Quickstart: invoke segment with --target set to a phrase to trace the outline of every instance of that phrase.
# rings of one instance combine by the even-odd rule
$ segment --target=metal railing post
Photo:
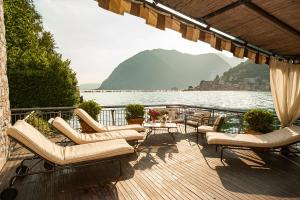
[[[115,125],[115,110],[111,110],[112,124],[114,127]]]

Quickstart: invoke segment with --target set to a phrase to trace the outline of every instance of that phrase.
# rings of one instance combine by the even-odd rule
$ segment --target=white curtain
[[[294,122],[300,117],[300,64],[293,64],[279,61],[274,58],[272,58],[270,62],[270,83],[274,106],[278,117],[281,122],[282,127],[290,126]]]

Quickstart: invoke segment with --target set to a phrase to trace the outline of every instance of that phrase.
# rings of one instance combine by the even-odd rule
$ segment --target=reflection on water
[[[147,105],[158,104],[179,104],[194,105],[206,107],[214,107],[232,109],[241,109],[260,108],[264,108],[273,109],[273,104],[271,94],[270,92],[262,92],[240,91],[172,91],[162,92],[158,91],[156,92],[96,92],[90,93],[82,92],[81,95],[87,100],[94,100],[103,105],[125,105],[131,103],[138,103]]]

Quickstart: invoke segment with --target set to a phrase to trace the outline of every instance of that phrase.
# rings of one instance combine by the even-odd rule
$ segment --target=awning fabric
[[[295,57],[300,56],[300,38],[297,31],[283,29],[282,24],[277,24],[271,19],[265,16],[270,22],[266,23],[266,19],[261,19],[263,18],[253,11],[251,11],[242,3],[251,1],[221,0],[215,0],[213,4],[206,0],[191,0],[188,4],[178,0],[162,0],[158,2],[168,6],[173,9],[195,19],[202,19],[207,18],[205,22],[214,27],[237,38],[246,39],[243,43],[229,39],[223,35],[218,34],[180,17],[161,9],[154,4],[139,1],[123,0],[98,0],[99,6],[105,9],[121,15],[128,13],[145,19],[146,24],[164,30],[168,28],[181,33],[182,37],[195,42],[199,40],[208,43],[214,48],[218,50],[225,50],[233,53],[234,56],[241,58],[248,58],[256,63],[263,64],[268,64],[271,56],[280,56],[280,58],[288,59],[289,56]],[[293,10],[289,0],[280,1],[288,7],[295,16],[290,21],[292,25],[298,25],[298,30],[300,27],[300,1],[295,1]],[[274,7],[267,4],[260,3],[266,8],[273,8],[272,12],[278,16],[282,16],[286,20],[291,19],[285,15],[280,15],[280,8],[287,12],[286,7],[279,7],[276,12]],[[255,45],[260,48],[253,48],[245,42],[250,42]],[[225,6],[234,8],[224,11]],[[280,0],[274,0],[276,6]],[[230,5],[235,3],[240,5]]]

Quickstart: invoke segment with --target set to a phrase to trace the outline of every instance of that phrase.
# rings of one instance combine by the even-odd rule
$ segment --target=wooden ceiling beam
[[[208,19],[221,14],[225,12],[241,5],[247,2],[249,2],[252,0],[239,0],[237,1],[221,8],[202,17],[200,19],[204,21]]]
[[[206,20],[218,15],[219,15],[225,12],[241,5],[245,5],[246,6],[250,9],[254,11],[261,16],[269,20],[277,25],[282,28],[292,33],[298,37],[300,37],[300,32],[291,26],[282,21],[269,13],[255,4],[250,1],[252,0],[240,0],[226,6],[219,9],[204,16],[200,18],[202,21],[206,21]]]
[[[202,23],[204,23],[209,27],[205,28],[200,28],[208,31],[218,35],[219,34],[209,29],[210,25],[210,24],[206,22],[206,20],[213,17],[221,14],[231,9],[233,9],[241,5],[243,5],[259,14],[261,16],[268,19],[273,23],[296,35],[298,37],[300,37],[300,35],[299,31],[290,26],[274,16],[264,10],[258,6],[251,2],[253,0],[239,0],[237,1],[219,9],[200,18],[193,18],[196,20]],[[246,48],[254,51],[261,52],[264,54],[271,56],[277,56],[280,58],[284,58],[288,60],[294,60],[295,63],[300,63],[300,55],[283,55],[275,51],[262,49],[256,46],[252,45],[242,38],[238,38],[240,39],[240,41],[236,40],[233,40],[222,35],[219,37],[223,37],[229,39],[229,40],[246,47]],[[159,3],[168,7],[170,5],[166,5],[159,0],[155,0],[153,5],[152,3],[151,5],[157,8],[158,10],[161,7],[157,7],[157,3]],[[139,0],[144,2],[149,4],[150,3],[143,0]],[[186,20],[182,18],[183,22],[184,21]],[[176,17],[180,18],[182,17],[178,16]]]
[[[244,5],[245,5],[250,9],[254,11],[261,16],[267,19],[277,25],[283,29],[284,29],[300,38],[300,32],[291,26],[282,21],[269,13],[255,4],[250,1],[249,2],[245,2]]]

